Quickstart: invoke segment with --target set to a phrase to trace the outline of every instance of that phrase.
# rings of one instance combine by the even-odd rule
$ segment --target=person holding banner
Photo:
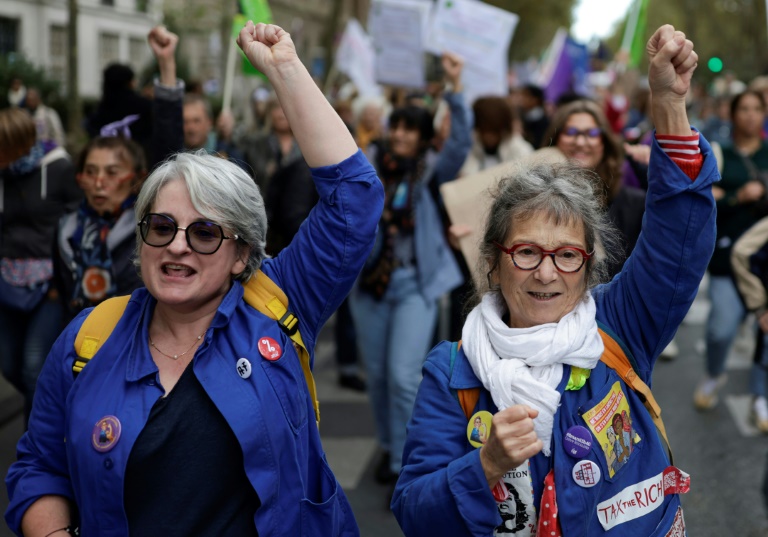
[[[658,419],[654,419],[636,390],[649,393],[636,379],[649,383],[657,357],[673,336],[696,295],[715,239],[715,206],[711,185],[720,178],[708,142],[689,126],[684,99],[698,61],[691,42],[668,24],[658,29],[648,43],[654,122],[657,128],[651,159],[645,230],[618,277],[600,285],[616,235],[600,202],[593,173],[574,164],[531,164],[500,179],[479,249],[489,284],[464,326],[461,344],[442,342],[428,356],[408,432],[401,472],[391,506],[406,536],[500,535],[508,531],[509,515],[515,513],[517,535],[599,536],[609,532],[632,536],[684,535],[685,529],[679,494],[689,490],[690,477],[671,464],[666,435],[657,433]],[[491,421],[487,441],[480,445],[469,438],[477,416]],[[632,355],[635,377],[603,361]],[[621,451],[621,468],[611,463],[617,455],[613,437],[631,445]]]
[[[430,148],[434,133],[433,118],[425,109],[412,105],[394,109],[389,118],[389,138],[381,144],[370,146],[367,156],[377,169],[385,188],[386,200],[374,248],[350,297],[350,306],[358,336],[358,344],[366,369],[371,403],[376,423],[378,439],[383,455],[376,471],[376,481],[393,484],[400,470],[405,431],[417,391],[423,359],[432,342],[438,314],[438,298],[462,283],[462,276],[446,239],[436,200],[433,195],[439,185],[455,179],[471,147],[470,114],[463,101],[461,76],[464,62],[457,56],[446,52],[442,58],[442,66],[451,89],[443,95],[450,107],[451,119],[450,135],[439,154]]]
[[[263,198],[251,177],[232,162],[204,153],[179,153],[148,176],[136,201],[137,264],[146,287],[132,292],[113,330],[75,379],[76,337],[91,309],[77,316],[54,344],[41,374],[28,431],[18,443],[18,457],[6,477],[10,503],[5,516],[12,530],[27,537],[61,537],[82,530],[83,535],[246,536],[359,536],[349,502],[328,465],[320,441],[314,402],[289,330],[251,305],[259,288],[279,296],[268,280],[283,290],[311,362],[318,332],[351,288],[372,245],[383,202],[383,190],[375,172],[298,57],[290,35],[277,26],[247,23],[237,41],[251,63],[269,78],[284,109],[312,174],[320,199],[290,245],[274,258],[265,256],[267,221]],[[265,284],[253,285],[252,276]]]

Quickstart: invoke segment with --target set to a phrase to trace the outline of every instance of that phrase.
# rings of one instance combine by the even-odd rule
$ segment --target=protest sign
[[[374,63],[375,59],[375,52],[370,38],[356,19],[350,19],[348,22],[337,49],[335,59],[337,70],[347,75],[357,88],[359,95],[364,97],[381,95],[381,88],[376,84]]]
[[[462,78],[465,88],[465,97],[469,105],[478,97],[487,95],[504,96],[508,95],[508,49],[519,19],[517,14],[474,0],[439,0],[435,8],[426,45],[427,50],[438,55],[446,51],[457,54],[464,59],[464,72]]]
[[[473,275],[475,285],[484,285],[487,270],[478,270],[479,250],[478,244],[482,237],[485,223],[492,201],[492,194],[500,180],[516,168],[538,162],[560,162],[565,160],[564,156],[557,148],[547,147],[539,150],[519,160],[502,164],[443,184],[440,188],[442,198],[451,223],[468,228],[471,232],[459,240],[461,251]]]
[[[429,0],[375,0],[371,7],[368,26],[373,45],[375,57],[375,77],[377,82],[396,86],[422,88],[425,84],[425,67],[423,49],[424,32],[432,4]]]

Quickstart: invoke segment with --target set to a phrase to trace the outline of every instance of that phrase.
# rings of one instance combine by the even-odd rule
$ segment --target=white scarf
[[[562,378],[564,364],[592,370],[599,361],[604,349],[595,318],[596,310],[595,303],[590,293],[557,323],[548,323],[529,328],[510,328],[501,320],[506,308],[501,295],[488,293],[470,313],[462,331],[463,350],[475,374],[490,393],[499,411],[519,403],[540,411],[534,422],[535,432],[542,441],[544,454],[549,457],[554,418],[561,398],[557,388]]]

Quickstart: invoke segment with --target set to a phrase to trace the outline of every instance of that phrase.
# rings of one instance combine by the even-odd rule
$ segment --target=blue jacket
[[[675,521],[680,503],[678,494],[658,495],[655,486],[670,463],[650,416],[636,394],[609,368],[601,362],[591,372],[587,383],[579,390],[565,390],[571,371],[567,365],[559,389],[563,397],[554,421],[552,458],[540,453],[503,479],[528,485],[513,492],[519,508],[503,519],[535,526],[546,474],[554,467],[559,518],[564,535],[665,535]],[[593,290],[598,320],[611,329],[637,359],[639,376],[649,385],[655,360],[673,336],[695,296],[715,241],[715,207],[710,186],[719,176],[708,142],[701,138],[704,165],[697,180],[692,182],[654,141],[644,227],[634,251],[617,277]],[[460,351],[451,372],[449,343],[443,342],[433,349],[427,359],[406,442],[403,467],[392,502],[393,510],[406,535],[439,535],[443,536],[492,535],[503,521],[480,464],[479,451],[468,443],[466,418],[458,402],[455,390],[478,387],[482,388],[477,410],[498,411]],[[591,430],[593,443],[585,459],[600,467],[602,478],[591,488],[578,487],[571,474],[579,460],[567,453],[562,442],[566,431],[573,425],[591,426],[602,431],[600,435]],[[626,411],[632,426],[618,432],[616,442],[606,437],[611,421],[600,421],[600,410]],[[628,456],[616,448],[620,443],[628,444]],[[613,396],[619,403],[615,408],[605,403]]]
[[[67,497],[79,506],[82,535],[121,536],[129,534],[123,505],[124,473],[133,444],[144,426],[154,403],[163,393],[148,347],[148,324],[156,302],[143,287],[134,292],[121,320],[110,337],[77,379],[73,381],[74,339],[89,310],[82,312],[68,327],[54,345],[41,374],[27,432],[18,443],[18,461],[12,465],[6,480],[11,501],[5,516],[10,527],[19,534],[23,513],[40,495],[53,494]],[[326,462],[314,420],[313,408],[294,346],[277,324],[243,302],[243,286],[235,281],[220,305],[193,362],[194,373],[239,440],[244,454],[244,469],[262,504],[253,517],[259,535],[359,535],[348,501]],[[261,269],[287,293],[291,307],[300,318],[300,332],[311,353],[320,329],[348,293],[370,249],[383,203],[382,185],[360,151],[342,163],[312,170],[320,199],[291,244],[277,258],[265,260]],[[114,414],[123,425],[120,439],[112,450],[101,454],[91,446],[92,429],[97,421]],[[261,358],[257,344],[262,335],[275,339],[283,349],[283,357],[273,362]],[[252,363],[252,375],[246,380],[237,375],[236,364],[242,356]]]

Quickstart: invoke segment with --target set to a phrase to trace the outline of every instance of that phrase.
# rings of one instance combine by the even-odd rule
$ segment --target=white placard
[[[421,88],[425,86],[425,71],[423,47],[424,39],[424,32],[427,27],[431,4],[428,0],[375,0],[371,6],[368,26],[375,54],[375,77],[377,82],[397,86]]]
[[[374,63],[376,58],[371,40],[359,22],[354,18],[349,20],[336,52],[335,58],[337,69],[348,76],[356,86],[360,96],[365,97],[381,95],[381,88],[376,84]]]
[[[462,78],[465,88],[465,97],[469,105],[476,97],[486,95],[506,96],[508,92],[507,61],[509,45],[519,20],[518,15],[475,0],[439,0],[435,8],[426,47],[429,52],[439,55],[446,51],[457,54],[464,59],[464,72]]]

